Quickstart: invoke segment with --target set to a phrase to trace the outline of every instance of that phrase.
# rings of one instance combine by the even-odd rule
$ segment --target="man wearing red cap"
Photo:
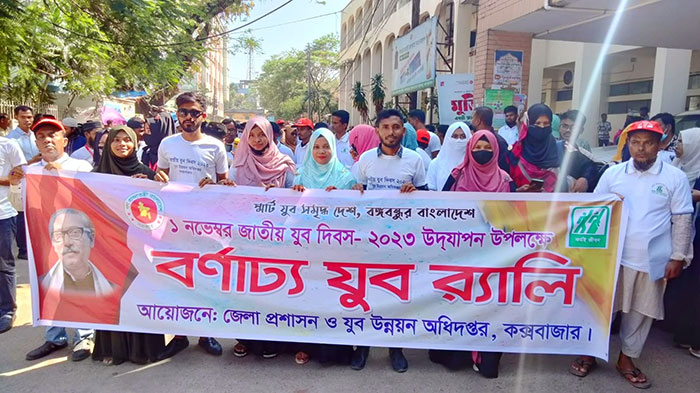
[[[629,213],[614,306],[615,311],[622,311],[620,333],[622,346],[616,366],[617,370],[629,383],[638,388],[649,388],[651,384],[645,375],[634,365],[632,359],[640,356],[653,321],[664,317],[663,298],[667,280],[677,278],[685,265],[689,264],[692,258],[690,251],[693,209],[690,190],[686,175],[680,170],[657,158],[663,131],[656,122],[640,121],[632,124],[628,136],[628,145],[632,159],[612,167],[604,173],[595,189],[595,193],[615,193],[623,199]],[[570,373],[581,377],[586,376],[596,364],[595,359],[588,356],[581,356],[571,364]]]
[[[36,138],[36,144],[42,161],[30,165],[41,166],[47,170],[66,170],[82,172],[88,172],[92,170],[92,166],[87,161],[71,158],[65,151],[68,141],[64,126],[55,119],[45,118],[35,124],[32,128]],[[46,332],[46,342],[26,355],[26,360],[36,360],[68,346],[68,337],[65,327],[49,327]],[[72,361],[80,361],[90,356],[94,344],[92,343],[93,330],[83,329],[75,329],[73,339],[73,345]],[[22,169],[15,168],[10,176],[11,189],[12,197],[21,199],[21,181],[24,176]]]
[[[299,168],[302,165],[306,155],[307,145],[313,132],[314,128],[314,123],[310,119],[306,118],[302,118],[293,126],[297,129],[299,141],[294,151],[295,157],[294,161]]]
[[[427,170],[432,160],[431,155],[428,153],[430,140],[430,133],[425,129],[419,129],[417,132],[417,141],[419,148],[415,150],[421,157],[423,161],[427,174]]]

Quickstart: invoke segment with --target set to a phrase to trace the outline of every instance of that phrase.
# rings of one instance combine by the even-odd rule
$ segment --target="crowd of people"
[[[700,201],[700,128],[676,132],[672,115],[662,112],[649,120],[631,118],[615,139],[619,152],[612,162],[597,162],[582,134],[587,118],[575,109],[556,116],[546,104],[533,104],[522,114],[514,107],[505,108],[506,124],[498,130],[493,129],[494,113],[489,107],[474,108],[472,122],[434,127],[426,124],[425,112],[390,109],[378,113],[374,124],[349,125],[350,114],[342,109],[332,113],[327,123],[314,123],[306,117],[293,122],[255,117],[240,125],[230,118],[220,123],[206,121],[206,102],[202,94],[189,92],[177,96],[175,117],[165,111],[152,117],[78,123],[76,119],[37,115],[29,106],[18,106],[13,113],[18,125],[0,140],[0,333],[10,330],[15,317],[15,258],[28,259],[21,189],[26,165],[40,166],[47,170],[91,171],[105,174],[141,178],[164,183],[171,181],[209,186],[240,186],[289,188],[301,193],[307,189],[414,192],[586,192],[618,194],[630,210],[614,309],[619,312],[622,347],[616,369],[636,388],[650,387],[649,378],[635,366],[654,320],[668,318],[676,343],[700,358],[700,266],[693,261],[698,222],[693,222],[695,202]],[[90,358],[113,365],[129,361],[140,364],[172,357],[189,346],[188,337],[176,336],[166,345],[164,335],[74,329],[71,339],[73,361]],[[299,365],[316,358],[319,362],[344,364],[360,371],[366,364],[370,348],[331,345],[297,344],[239,339],[232,352],[239,358],[251,353],[267,358],[290,351]],[[451,369],[473,367],[488,379],[497,377],[501,353],[429,350],[430,359]],[[27,360],[39,359],[68,346],[69,338],[65,327],[48,327],[44,344],[26,354]],[[78,290],[100,286],[94,274],[67,271],[60,277],[63,287]],[[62,229],[55,231],[51,241],[64,247],[95,235],[88,230],[75,233]],[[571,373],[583,378],[598,365],[593,357],[580,356],[569,367]],[[401,348],[390,348],[389,355],[393,370],[404,373],[409,367]],[[602,146],[609,144],[611,127],[604,114],[597,126],[597,142]],[[224,349],[214,337],[200,337],[198,343],[208,354],[221,355]],[[18,255],[12,254],[13,242],[18,246]]]

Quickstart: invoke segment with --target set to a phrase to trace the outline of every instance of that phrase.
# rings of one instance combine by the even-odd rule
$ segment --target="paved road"
[[[504,355],[498,380],[488,380],[471,371],[451,372],[429,361],[425,350],[405,350],[411,368],[404,375],[391,371],[386,349],[374,349],[365,370],[359,372],[340,366],[325,367],[313,362],[303,366],[295,365],[291,356],[283,356],[269,360],[249,356],[240,360],[232,355],[233,340],[222,340],[225,350],[223,357],[212,357],[199,349],[195,338],[191,338],[192,345],[175,358],[147,366],[128,364],[109,366],[88,360],[78,363],[68,361],[69,349],[64,349],[47,359],[30,362],[23,360],[26,353],[43,342],[43,328],[30,327],[30,299],[26,261],[18,261],[18,318],[12,330],[0,336],[0,392],[98,392],[102,393],[149,392],[291,392],[295,393],[308,392],[464,392],[637,392],[616,373],[613,365],[604,363],[587,378],[578,378],[566,373],[571,356],[529,355]],[[660,392],[700,392],[700,360],[689,356],[688,351],[672,348],[669,334],[655,329],[638,364],[651,378],[654,390]],[[614,338],[611,349],[612,354],[619,352],[619,342]]]

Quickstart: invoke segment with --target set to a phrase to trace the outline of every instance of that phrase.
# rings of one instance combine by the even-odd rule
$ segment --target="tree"
[[[375,107],[375,113],[378,114],[383,110],[384,106],[385,93],[384,90],[385,89],[383,77],[382,73],[378,73],[371,78],[371,91],[372,101]]]
[[[263,64],[260,75],[255,83],[255,87],[261,102],[261,106],[279,118],[288,119],[295,119],[306,112],[306,105],[310,100],[311,106],[311,112],[306,115],[313,119],[318,119],[323,115],[331,112],[337,109],[337,98],[335,94],[338,84],[338,53],[339,41],[337,36],[332,33],[312,41],[304,51],[294,49],[272,57]],[[309,72],[311,76],[311,89],[308,88]],[[309,52],[310,64],[307,64],[307,49]]]
[[[244,110],[252,111],[257,109],[257,96],[254,88],[252,87],[243,92],[239,88],[239,84],[235,83],[231,83],[229,86],[229,107],[233,109]]]
[[[262,53],[262,41],[257,39],[252,35],[249,29],[244,36],[238,37],[234,40],[234,45],[230,52],[234,54],[242,52],[248,56],[248,68],[247,79],[252,81],[253,77],[252,73],[253,67],[253,56],[256,54]]]
[[[365,92],[361,82],[357,81],[354,86],[352,95],[353,107],[359,111],[365,124],[368,120],[368,112],[369,110]]]

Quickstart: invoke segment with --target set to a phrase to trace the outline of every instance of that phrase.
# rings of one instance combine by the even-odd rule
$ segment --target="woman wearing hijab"
[[[108,364],[120,364],[126,361],[130,361],[137,364],[143,364],[156,361],[158,355],[165,349],[165,337],[161,334],[136,333],[103,331],[98,330],[95,334],[95,344],[92,356],[94,360],[102,361]],[[99,173],[153,179],[156,173],[138,160],[136,151],[137,137],[134,131],[126,126],[118,126],[109,131],[99,163],[93,171]]]
[[[237,185],[271,187],[291,187],[296,171],[295,164],[290,157],[280,152],[274,141],[272,126],[268,120],[258,116],[248,121],[235,153],[233,163],[228,175],[229,179],[233,180]]]
[[[307,150],[303,164],[294,180],[294,190],[302,192],[308,189],[322,189],[328,191],[336,189],[351,189],[356,182],[353,176],[337,158],[336,143],[335,135],[326,128],[320,128],[313,132],[309,143],[312,148]],[[304,364],[309,361],[309,352],[313,351],[315,357],[323,364],[331,363],[348,364],[352,356],[353,346],[333,345],[324,344],[316,345],[301,345],[295,357],[295,363]]]
[[[235,153],[232,166],[229,171],[228,179],[221,180],[221,184],[231,185],[231,179],[236,185],[270,188],[291,186],[296,169],[294,162],[290,157],[280,152],[275,142],[271,123],[265,118],[258,116],[246,122],[245,128]],[[239,340],[233,349],[235,357],[245,357],[249,351],[259,353],[265,358],[271,358],[276,357],[282,345],[275,341]]]
[[[452,170],[442,190],[443,191],[481,192],[511,192],[515,190],[509,175],[498,166],[499,145],[495,134],[487,130],[481,130],[476,132],[468,142],[462,163]],[[499,364],[502,353],[496,352],[480,352],[472,351],[471,356],[471,363],[479,373],[488,378],[497,378]],[[452,370],[458,370],[470,365],[468,354],[463,351],[430,350],[428,355],[433,362],[439,363]]]
[[[683,142],[683,147],[684,153],[681,157],[677,157],[674,163],[677,166],[685,172],[691,185],[694,185],[697,179],[700,178],[700,128],[696,127],[681,131],[680,136]]]
[[[417,131],[409,122],[404,123],[405,131],[404,136],[402,142],[402,146],[415,151],[418,147],[417,136]]]
[[[376,149],[380,144],[380,140],[375,128],[369,125],[361,124],[363,125],[358,125],[352,128],[349,135],[349,142],[351,147],[350,152],[355,162],[350,169],[353,177],[357,178],[358,161],[362,154],[369,150]]]
[[[462,122],[454,122],[447,130],[442,147],[436,158],[432,160],[428,168],[427,177],[429,191],[441,191],[450,175],[453,169],[463,162],[467,149],[467,144],[471,137],[471,132],[468,126]]]
[[[522,129],[520,139],[513,147],[513,159],[510,164],[511,168],[510,175],[514,181],[518,191],[538,191],[542,189],[546,192],[553,192],[557,181],[558,169],[562,161],[562,152],[552,134],[552,110],[544,104],[536,104],[528,109],[528,125]]]

